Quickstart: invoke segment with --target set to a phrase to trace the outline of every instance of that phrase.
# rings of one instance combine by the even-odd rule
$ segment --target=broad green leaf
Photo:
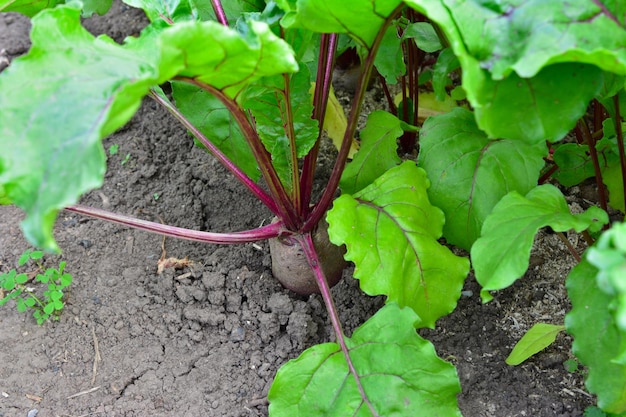
[[[472,113],[462,108],[457,108],[445,114],[429,118],[424,124],[420,134],[420,150],[417,162],[427,173],[432,185],[428,193],[433,204],[445,212],[446,222],[443,231],[448,242],[468,250],[479,236],[483,223],[494,207],[503,196],[512,191],[525,194],[535,186],[544,163],[543,156],[548,152],[544,142],[532,146],[522,141],[504,139],[491,141],[475,124]]]
[[[503,137],[531,141],[560,139],[584,113],[588,103],[603,86],[603,70],[620,74],[626,73],[626,51],[623,47],[626,32],[608,17],[596,3],[583,0],[563,3],[534,0],[522,3],[509,1],[499,2],[448,0],[404,0],[407,4],[426,15],[441,28],[463,67],[463,86],[469,101],[475,109],[478,125],[491,137]]]
[[[567,143],[556,146],[553,156],[554,163],[558,166],[558,170],[553,176],[560,184],[569,187],[579,184],[586,179],[594,176],[594,170],[593,163],[588,153],[590,148],[586,145],[580,145],[576,143]]]
[[[576,62],[592,64],[610,72],[626,75],[626,34],[623,10],[621,15],[612,15],[618,10],[608,2],[577,0],[565,2],[547,2],[543,0],[516,1],[486,2],[479,0],[443,0],[470,54],[478,60],[480,66],[489,70],[495,79],[503,79],[513,71],[523,78],[533,77],[543,68],[555,63]]]
[[[398,30],[394,25],[390,25],[386,30],[375,58],[374,64],[379,73],[384,77],[387,83],[394,84],[398,83],[398,78],[406,73],[406,67],[404,62],[400,36],[398,34]]]
[[[284,27],[298,27],[321,33],[347,33],[356,41],[358,45],[369,49],[383,24],[393,11],[401,5],[401,0],[377,0],[373,1],[349,0],[339,2],[323,0],[279,0],[275,2],[286,12],[281,22]]]
[[[372,412],[362,397],[354,378],[350,373],[344,356],[338,344],[329,343],[313,346],[280,368],[268,394],[270,417],[309,417],[325,416],[329,417],[360,416],[404,416],[408,417],[461,416],[455,396],[461,391],[458,377],[453,366],[437,357],[434,347],[415,332],[419,317],[408,308],[400,309],[394,302],[385,306],[352,334],[346,341],[351,359],[358,374],[367,400],[376,414]]]
[[[0,0],[0,12],[16,12],[32,17],[44,9],[53,8],[57,5],[65,3],[65,0]]]
[[[475,109],[478,126],[493,137],[504,137],[523,140],[533,143],[543,140],[553,141],[562,139],[574,126],[577,120],[583,116],[589,103],[597,93],[602,85],[602,70],[589,64],[560,63],[545,68],[532,78],[522,78],[515,74],[511,74],[503,80],[493,80],[486,74],[473,86],[463,85]]]
[[[389,113],[382,111],[375,111],[369,114],[366,125],[360,134],[361,142],[360,149],[355,155],[353,161],[347,164],[340,182],[342,192],[348,194],[354,194],[367,186],[389,169],[400,164],[401,161],[397,154],[397,139],[403,134],[402,123],[398,118]]]
[[[505,361],[509,365],[515,366],[520,364],[537,353],[541,351],[553,343],[559,333],[566,328],[562,325],[556,325],[544,323],[535,323],[518,342],[510,354]]]
[[[26,237],[34,244],[49,250],[58,250],[51,231],[58,210],[75,202],[82,193],[101,185],[105,169],[106,156],[99,140],[121,126],[133,115],[150,86],[168,79],[174,69],[161,73],[156,62],[159,56],[150,45],[142,49],[138,42],[126,49],[105,38],[95,38],[80,26],[80,5],[74,4],[40,12],[33,20],[32,45],[28,55],[15,60],[0,76],[0,181],[9,199],[27,212],[27,218],[22,224]]]
[[[614,297],[614,301],[609,306],[615,318],[616,324],[621,331],[626,332],[626,222],[612,225],[612,228],[602,234],[596,245],[590,248],[587,253],[587,260],[599,270],[596,277],[598,287],[604,292]]]
[[[385,294],[388,302],[397,302],[401,307],[410,306],[422,319],[422,326],[433,327],[438,318],[449,313],[455,308],[469,265],[467,259],[455,256],[450,250],[437,241],[441,236],[444,219],[442,211],[430,204],[426,191],[429,185],[425,172],[411,161],[407,161],[389,170],[370,185],[352,196],[345,194],[336,200],[333,207],[327,214],[330,240],[337,245],[345,244],[347,248],[346,259],[355,263],[354,277],[360,280],[361,289],[369,295]]]
[[[244,36],[234,30],[215,22],[180,22],[160,34],[161,45],[170,53],[178,53],[184,58],[185,68],[178,75],[192,78],[223,91],[227,96],[234,98],[247,86],[265,77],[285,73],[297,72],[298,68],[293,51],[289,45],[274,34],[264,22],[249,21],[249,30]]]
[[[301,66],[299,72],[289,77],[279,76],[264,79],[246,91],[246,98],[243,106],[250,111],[254,117],[256,129],[265,147],[272,156],[272,162],[282,182],[288,191],[293,190],[292,173],[292,152],[298,158],[305,156],[315,144],[319,133],[318,122],[312,118],[313,108],[312,99],[309,93],[311,84],[309,71],[306,66]],[[292,141],[296,149],[292,151]]]
[[[471,257],[476,279],[482,285],[481,296],[484,303],[493,299],[489,291],[506,288],[523,275],[528,268],[530,253],[534,238],[540,228],[550,226],[555,232],[562,232],[572,229],[578,232],[588,229],[596,231],[609,221],[607,213],[597,207],[593,206],[583,213],[571,215],[565,198],[557,188],[549,184],[536,187],[525,196],[513,191],[508,194],[496,205],[484,224],[481,236],[471,248]]]
[[[438,36],[433,27],[432,24],[425,22],[416,22],[407,26],[403,33],[403,38],[413,38],[418,48],[428,53],[432,53],[441,50],[443,47]]]
[[[260,173],[257,163],[248,144],[239,127],[228,110],[224,106],[222,102],[201,88],[182,82],[172,81],[173,96],[178,108],[193,125],[197,128],[230,159],[252,179],[258,180]],[[204,148],[200,142],[195,142],[199,146]]]
[[[606,412],[615,413],[622,413],[626,411],[626,363],[614,360],[626,354],[626,333],[617,326],[610,307],[614,297],[602,291],[598,286],[596,278],[598,270],[585,259],[581,263],[574,267],[568,276],[566,283],[568,295],[572,305],[572,310],[566,315],[565,322],[566,329],[573,337],[572,351],[587,368],[588,372],[585,384],[590,392],[597,395],[597,405]]]

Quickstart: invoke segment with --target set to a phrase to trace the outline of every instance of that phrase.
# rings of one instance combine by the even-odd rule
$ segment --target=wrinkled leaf
[[[371,47],[374,39],[387,17],[401,4],[401,0],[381,0],[373,1],[347,0],[339,2],[330,2],[326,0],[278,0],[277,3],[286,13],[281,22],[284,27],[298,27],[321,33],[347,33],[356,41],[358,45],[367,48]]]
[[[531,249],[535,235],[541,227],[550,226],[555,232],[562,232],[572,229],[578,232],[588,229],[596,231],[609,221],[607,213],[594,205],[582,214],[571,214],[565,198],[557,188],[549,184],[536,187],[525,196],[513,191],[508,194],[496,205],[484,224],[481,237],[477,240],[471,249],[471,257],[476,279],[482,285],[481,296],[484,303],[493,298],[489,291],[506,288],[523,275],[528,268]]]
[[[524,194],[534,187],[544,164],[543,157],[547,152],[546,145],[542,143],[532,146],[524,142],[504,139],[491,141],[475,124],[472,113],[462,108],[457,108],[446,114],[432,117],[425,122],[420,134],[420,148],[418,163],[427,173],[432,185],[428,193],[433,204],[444,211],[446,218],[444,234],[449,243],[457,245],[468,250],[479,236],[483,223],[494,207],[503,196],[512,191],[517,191]]]
[[[518,365],[550,345],[555,341],[558,334],[566,328],[562,325],[556,325],[544,323],[535,323],[518,342],[510,354],[505,361],[509,365]]]
[[[599,271],[585,259],[581,263],[574,267],[568,276],[566,283],[568,295],[572,305],[572,310],[566,315],[565,322],[566,329],[573,337],[572,351],[588,369],[588,373],[585,384],[590,392],[598,396],[597,405],[606,412],[617,413],[622,413],[626,411],[626,365],[625,361],[617,362],[616,358],[623,357],[626,353],[626,333],[618,328],[609,307],[614,297],[602,291],[598,286],[595,277]]]
[[[32,17],[42,10],[55,7],[56,5],[65,3],[65,0],[0,0],[0,12],[16,12]]]
[[[626,74],[626,51],[623,47],[626,33],[598,4],[584,0],[576,0],[566,4],[536,0],[524,2],[494,2],[450,0],[404,0],[412,7],[423,13],[440,26],[463,67],[463,86],[468,99],[476,111],[478,125],[491,137],[503,137],[531,141],[560,139],[584,113],[588,103],[603,86],[603,70],[620,74]]]
[[[356,330],[346,343],[367,399],[379,416],[409,416],[413,417],[460,416],[456,398],[460,387],[454,366],[438,358],[431,343],[423,339],[414,331],[419,317],[408,308],[400,309],[394,302],[385,306]],[[270,417],[341,416],[373,416],[372,412],[361,396],[354,378],[349,372],[346,360],[338,344],[327,343],[310,347],[296,359],[288,362],[280,368],[268,394]]]
[[[235,31],[216,22],[187,22],[179,23],[164,31],[160,36],[163,47],[171,53],[179,53],[184,59],[185,67],[178,75],[185,77],[190,77],[221,90],[229,97],[235,97],[247,86],[267,76],[296,72],[298,67],[291,47],[273,33],[264,22],[249,21],[249,31],[244,37]]]
[[[59,250],[51,233],[57,210],[75,202],[80,194],[101,185],[106,159],[100,140],[130,119],[151,85],[163,81],[163,74],[159,74],[154,61],[159,56],[149,47],[142,49],[137,43],[127,50],[104,38],[95,39],[79,25],[79,7],[75,4],[41,12],[33,19],[32,46],[28,55],[17,59],[0,76],[0,144],[0,181],[9,199],[28,213],[22,225],[26,236],[33,244],[51,250]]]
[[[400,164],[401,161],[397,154],[397,140],[403,133],[400,120],[391,114],[383,111],[373,111],[368,117],[366,126],[361,132],[361,145],[352,162],[348,163],[344,171],[340,182],[340,186],[343,193],[354,194],[367,186],[389,169]]]
[[[389,170],[370,185],[352,196],[345,194],[336,200],[333,207],[327,214],[330,240],[337,245],[345,244],[347,248],[346,259],[355,263],[354,277],[360,280],[361,289],[369,295],[385,294],[388,302],[396,302],[402,306],[409,306],[421,317],[423,326],[432,327],[438,318],[451,312],[456,305],[469,265],[467,259],[455,256],[450,250],[437,241],[441,236],[444,219],[442,211],[431,205],[426,192],[429,185],[425,172],[411,161],[407,161]]]
[[[9,68],[0,75],[0,109],[0,182],[6,195],[3,200],[10,200],[28,213],[22,225],[26,236],[33,244],[51,250],[59,250],[50,232],[58,210],[75,202],[82,193],[101,185],[105,169],[106,158],[100,140],[127,122],[134,113],[151,86],[160,84],[178,74],[199,79],[232,97],[256,80],[279,73],[297,71],[297,66],[290,47],[261,22],[251,22],[249,31],[244,37],[235,31],[213,22],[185,22],[163,28],[163,22],[157,22],[144,30],[139,38],[127,38],[127,45],[119,46],[106,37],[95,38],[80,26],[78,5],[74,4],[42,12],[33,19],[32,47],[28,55],[15,60]]]
[[[563,2],[547,2],[543,0],[518,1],[486,2],[482,1],[444,0],[469,53],[478,60],[481,67],[489,70],[495,79],[502,79],[513,71],[525,78],[533,77],[543,68],[555,63],[578,62],[596,65],[607,71],[625,75],[626,71],[626,52],[623,47],[626,43],[626,35],[623,9],[619,14],[615,3],[578,0]]]

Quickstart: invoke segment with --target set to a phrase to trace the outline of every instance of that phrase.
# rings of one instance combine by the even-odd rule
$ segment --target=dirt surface
[[[225,247],[166,239],[167,256],[191,260],[190,267],[157,274],[157,262],[162,254],[162,238],[62,211],[54,231],[64,255],[45,257],[46,266],[56,265],[63,259],[74,279],[65,311],[60,319],[38,327],[31,315],[17,312],[11,302],[0,309],[0,417],[112,416],[267,416],[266,395],[277,368],[313,344],[334,340],[320,296],[301,297],[281,288],[271,275],[267,242]],[[554,345],[517,368],[503,363],[515,343],[534,322],[561,323],[569,307],[562,284],[574,261],[554,234],[539,236],[528,275],[511,288],[497,294],[495,301],[482,306],[477,285],[470,277],[456,311],[440,321],[436,330],[420,332],[434,343],[439,355],[457,365],[463,391],[458,400],[465,417],[579,416],[594,399],[584,392],[581,373],[567,373],[562,362],[571,357],[569,336],[561,334]],[[199,230],[228,231],[248,229],[269,222],[271,215],[211,157],[199,149],[170,116],[148,100],[128,125],[104,141],[105,150],[119,144],[119,153],[110,157],[104,186],[86,195],[81,203]],[[383,300],[362,295],[348,268],[333,291],[342,322],[348,334],[375,312]],[[0,272],[14,268],[20,254],[28,247],[18,226],[24,214],[12,207],[0,207]],[[137,33],[146,23],[142,13],[116,2],[108,17],[89,19],[85,24],[95,33],[107,32],[120,42],[127,35]],[[0,65],[28,50],[28,20],[16,14],[0,14]],[[331,168],[327,159],[319,170],[323,174]]]

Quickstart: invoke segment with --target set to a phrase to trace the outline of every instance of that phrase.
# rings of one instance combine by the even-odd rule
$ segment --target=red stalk
[[[155,101],[163,106],[211,152],[222,164],[226,168],[264,204],[277,216],[279,212],[275,203],[267,193],[262,189],[250,178],[244,173],[205,136],[170,102],[152,90],[150,94]]]
[[[323,131],[323,124],[326,112],[332,79],[332,74],[334,66],[334,57],[337,46],[337,34],[322,34],[320,45],[320,53],[313,100],[313,118],[318,120],[318,125],[319,131],[318,138],[314,146],[304,159],[300,186],[301,206],[299,212],[300,216],[303,217],[308,214],[317,159],[319,151],[319,144]]]
[[[354,378],[363,402],[367,405],[370,411],[373,416],[380,417],[368,398],[359,376],[350,356],[349,350],[346,344],[345,338],[331,293],[325,277],[312,240],[311,233],[295,236],[301,246],[309,264],[314,273],[316,279],[333,327],[337,338],[337,341],[342,351],[350,372]]]
[[[618,95],[613,96],[613,100],[615,108],[615,121],[614,119],[616,133],[617,135],[617,140],[619,151],[620,162],[622,178],[622,184],[624,191],[624,204],[626,208],[626,156],[624,146],[624,141],[623,134],[621,126],[621,119]]]
[[[187,82],[200,88],[212,94],[223,103],[230,112],[239,126],[250,147],[261,170],[261,172],[272,196],[278,211],[277,216],[281,218],[285,223],[289,230],[298,230],[300,223],[292,201],[286,191],[271,161],[271,156],[260,139],[256,130],[241,107],[234,100],[227,96],[220,90],[214,87],[192,78],[182,77],[177,77],[176,80]]]
[[[245,243],[273,238],[277,237],[287,232],[282,222],[277,222],[255,229],[245,231],[229,233],[218,233],[198,231],[179,227],[166,225],[104,210],[81,205],[75,205],[64,208],[65,210],[100,219],[142,230],[170,237],[202,242],[206,243],[225,244],[236,244]]]
[[[362,107],[368,82],[372,74],[375,56],[387,28],[391,23],[397,14],[401,12],[405,4],[401,4],[390,14],[378,33],[370,49],[362,68],[354,98],[353,103],[348,120],[348,124],[337,158],[327,185],[319,201],[315,206],[312,212],[301,229],[303,231],[311,231],[324,215],[332,202],[345,166],[357,126],[358,120]]]

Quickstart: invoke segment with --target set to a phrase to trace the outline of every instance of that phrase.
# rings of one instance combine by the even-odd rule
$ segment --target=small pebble
[[[461,295],[464,297],[472,297],[473,295],[473,291],[469,290],[465,290],[461,292]]]
[[[28,412],[27,417],[36,417],[38,413],[38,410],[37,409],[33,409]]]
[[[239,326],[232,329],[230,337],[232,341],[243,341],[245,338],[245,328]]]
[[[78,242],[79,245],[84,247],[85,249],[89,249],[93,244],[91,240],[85,239],[83,239]]]

